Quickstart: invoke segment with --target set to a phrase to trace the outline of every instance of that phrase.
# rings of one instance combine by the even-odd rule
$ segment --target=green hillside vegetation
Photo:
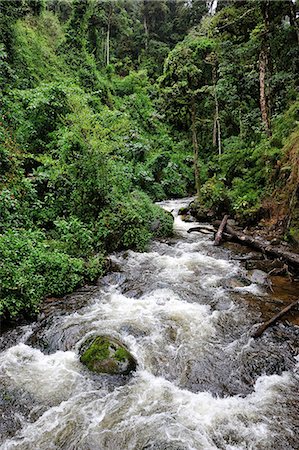
[[[1,257],[0,274],[2,282],[0,314],[7,318],[34,313],[45,295],[57,296],[70,292],[86,281],[94,281],[105,269],[105,254],[116,250],[130,248],[144,251],[151,237],[168,235],[172,228],[172,218],[149,199],[160,200],[172,196],[186,195],[192,182],[192,170],[185,168],[185,160],[189,157],[187,145],[171,136],[169,127],[162,122],[151,98],[156,95],[143,71],[133,72],[124,77],[109,72],[104,74],[97,69],[94,59],[84,50],[78,54],[64,51],[69,23],[63,27],[52,12],[46,11],[39,16],[33,16],[31,12],[11,24],[12,58],[2,49],[2,62],[9,75],[10,83],[3,77],[1,136],[1,168],[0,239]],[[159,228],[154,226],[159,220]]]
[[[60,296],[87,282],[93,282],[105,271],[107,253],[123,249],[145,250],[151,238],[170,235],[172,228],[172,218],[152,202],[197,193],[197,208],[203,215],[212,210],[214,217],[227,212],[244,222],[257,223],[261,218],[284,223],[285,237],[298,239],[298,114],[298,22],[295,3],[289,2],[218,1],[216,15],[209,15],[203,1],[158,0],[143,1],[125,0],[107,1],[85,0],[0,0],[0,7],[0,120],[0,266],[1,288],[0,317],[7,319],[34,316],[44,296]]]

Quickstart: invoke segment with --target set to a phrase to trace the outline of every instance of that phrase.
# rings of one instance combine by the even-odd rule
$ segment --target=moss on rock
[[[128,374],[136,369],[136,360],[122,343],[115,339],[107,336],[100,336],[92,340],[89,340],[83,347],[80,361],[90,370],[97,373],[107,373],[112,375],[119,374],[127,375]]]

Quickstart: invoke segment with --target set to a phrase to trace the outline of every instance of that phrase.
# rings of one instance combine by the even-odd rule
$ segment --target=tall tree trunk
[[[106,65],[107,67],[110,63],[110,20],[109,20],[107,28],[106,41]]]
[[[217,143],[217,117],[215,112],[214,116],[213,133],[213,146],[216,147]]]
[[[200,189],[200,183],[199,162],[198,158],[199,154],[199,149],[197,137],[196,120],[196,110],[195,101],[194,97],[193,97],[191,105],[191,118],[192,140],[193,145],[194,161],[194,167],[195,183],[197,195],[199,195]]]
[[[269,55],[270,57],[269,38],[270,25],[269,16],[269,0],[266,0],[262,5],[262,11],[264,19],[265,32],[262,37],[262,41],[260,53],[259,58],[259,74],[260,96],[260,105],[262,120],[265,130],[268,136],[271,136],[270,114],[269,99],[267,83],[267,76],[269,69]]]
[[[259,72],[260,94],[260,106],[263,124],[266,132],[269,137],[271,135],[270,122],[269,113],[268,100],[266,92],[266,74],[268,62],[267,52],[264,47],[261,49],[259,60]]]
[[[218,134],[218,154],[221,155],[222,153],[221,139],[221,135],[220,120],[218,110],[218,105],[217,108],[217,118]]]
[[[145,35],[145,48],[146,52],[148,49],[149,41],[149,37],[148,18],[148,8],[147,1],[145,0],[143,0],[143,23]]]
[[[106,65],[107,67],[110,63],[110,38],[111,20],[113,11],[113,7],[111,2],[110,4],[109,13],[107,23],[106,43]]]
[[[144,15],[144,24],[145,40],[145,49],[147,52],[148,48],[149,34],[149,32],[147,22],[147,18],[145,13]]]
[[[101,62],[102,60],[104,65],[105,65],[106,53],[106,44],[105,33],[103,32],[101,36],[101,44],[102,48],[101,49],[102,53],[102,57]]]
[[[215,147],[218,142],[218,152],[220,156],[222,154],[221,135],[221,129],[219,113],[219,106],[217,92],[216,88],[217,74],[216,63],[216,59],[214,59],[213,62],[212,78],[213,84],[213,92],[215,104],[214,126],[213,129],[213,144]]]

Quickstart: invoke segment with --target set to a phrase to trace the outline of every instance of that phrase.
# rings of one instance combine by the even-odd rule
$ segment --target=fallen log
[[[188,233],[195,232],[195,231],[198,232],[207,233],[207,232],[211,233],[215,232],[215,230],[213,226],[206,225],[200,225],[202,226],[193,227],[188,229],[187,231]]]
[[[220,243],[222,239],[222,236],[226,226],[229,215],[225,215],[222,220],[215,237],[214,244],[214,246],[218,246]]]
[[[187,231],[187,233],[196,232],[200,232],[201,228],[202,227],[191,227],[193,228],[189,228]]]
[[[280,258],[284,260],[289,264],[299,269],[299,254],[294,253],[284,249],[282,246],[273,246],[267,241],[260,238],[255,238],[251,236],[235,230],[230,226],[226,224],[226,233],[231,235],[234,241],[247,246],[257,249],[265,254],[276,258]]]
[[[267,328],[274,324],[276,321],[289,311],[295,306],[297,305],[299,300],[296,300],[296,301],[290,304],[269,320],[265,322],[258,328],[256,332],[254,332],[252,336],[253,338],[257,338],[261,336]]]
[[[199,229],[198,231],[203,234],[210,235],[215,232],[210,230],[204,229]]]

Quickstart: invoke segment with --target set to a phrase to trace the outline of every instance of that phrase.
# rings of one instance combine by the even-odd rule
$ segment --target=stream
[[[153,241],[147,253],[128,251],[111,255],[113,270],[99,281],[98,285],[82,289],[62,300],[50,302],[46,305],[37,322],[5,331],[0,338],[0,449],[45,450],[57,449],[74,450],[230,450],[257,449],[294,450],[299,449],[299,367],[298,348],[299,326],[283,321],[266,331],[260,339],[252,340],[251,333],[264,318],[261,305],[269,304],[268,314],[281,308],[281,300],[261,284],[253,282],[231,248],[214,247],[210,235],[186,232],[193,224],[183,222],[177,214],[180,207],[188,204],[189,199],[162,202],[162,206],[175,214],[174,237]],[[94,375],[79,362],[79,348],[87,338],[98,334],[111,335],[126,344],[138,362],[137,372],[130,376]]]

